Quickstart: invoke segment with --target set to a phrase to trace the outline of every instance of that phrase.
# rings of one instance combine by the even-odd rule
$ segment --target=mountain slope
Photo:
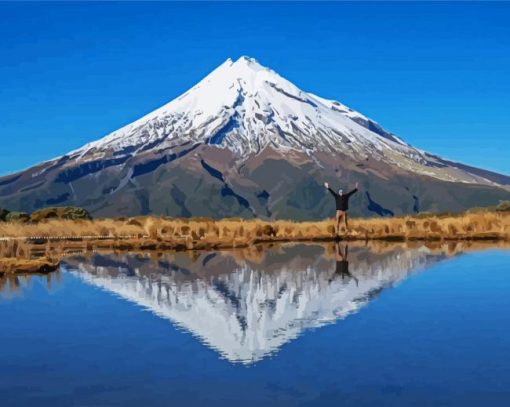
[[[146,214],[152,212],[175,216],[231,216],[309,219],[328,216],[333,204],[321,185],[326,179],[336,185],[360,182],[364,191],[355,197],[354,214],[396,214],[427,210],[460,210],[476,205],[488,205],[509,198],[510,177],[451,162],[412,147],[371,120],[336,101],[327,100],[303,91],[271,70],[262,66],[252,59],[243,57],[235,62],[229,59],[187,92],[153,112],[97,141],[88,144],[62,157],[46,162],[20,173],[0,178],[0,206],[29,211],[48,205],[71,204],[85,207],[97,216]]]

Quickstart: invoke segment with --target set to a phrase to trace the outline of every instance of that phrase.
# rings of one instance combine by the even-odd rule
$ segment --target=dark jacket
[[[353,194],[357,192],[357,188],[353,189],[353,190],[346,194],[340,195],[334,191],[330,188],[328,188],[329,192],[335,197],[336,206],[336,210],[340,210],[344,211],[348,210],[348,205],[349,199]]]

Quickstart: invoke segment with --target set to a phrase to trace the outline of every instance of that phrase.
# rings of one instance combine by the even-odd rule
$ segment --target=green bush
[[[17,212],[13,211],[8,213],[5,218],[5,221],[10,222],[14,222],[25,223],[30,221],[30,215],[26,213],[22,212]]]
[[[500,201],[496,208],[496,211],[505,212],[510,212],[510,201]]]
[[[88,220],[92,219],[88,211],[82,208],[76,207],[49,207],[37,211],[33,213],[30,218],[32,222],[37,222],[49,219],[69,219],[76,220],[80,219],[84,220]]]
[[[0,208],[0,221],[4,221],[6,220],[6,216],[11,212],[7,210],[8,209]]]

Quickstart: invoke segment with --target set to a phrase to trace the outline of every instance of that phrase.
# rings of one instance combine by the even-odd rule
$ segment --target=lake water
[[[188,252],[157,254],[97,254],[67,258],[59,271],[44,277],[23,277],[0,280],[0,406],[196,406],[250,406],[293,405],[311,406],[510,405],[510,252],[502,249],[469,250],[383,244],[367,247],[357,244],[344,245],[292,244],[218,252]]]

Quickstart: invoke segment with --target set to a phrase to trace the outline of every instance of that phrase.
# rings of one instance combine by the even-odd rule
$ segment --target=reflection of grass
[[[3,258],[0,258],[0,276],[4,274],[19,273],[48,273],[57,269],[59,264],[59,262],[52,261],[44,257],[40,258],[32,259],[20,258],[7,257]]]
[[[79,249],[96,247],[134,250],[175,249],[205,249],[212,248],[245,247],[258,242],[271,241],[288,241],[327,240],[334,237],[334,220],[326,220],[315,222],[303,222],[281,221],[267,222],[259,220],[225,219],[216,221],[206,218],[178,219],[158,217],[138,217],[132,218],[85,220],[60,220],[56,219],[35,223],[22,224],[0,223],[0,237],[20,238],[21,240],[0,241],[0,252],[9,253],[19,258],[27,257],[23,239],[34,238],[42,255],[49,259],[58,258],[58,254],[65,250]],[[456,215],[434,215],[413,217],[353,219],[350,223],[351,230],[344,237],[351,240],[383,240],[404,241],[421,240],[437,241],[448,240],[478,240],[487,239],[510,240],[510,213],[498,211],[478,211]]]
[[[0,242],[0,276],[12,274],[24,274],[39,273],[43,274],[51,272],[57,269],[62,255],[60,250],[52,245],[47,245],[42,249],[34,246],[28,242],[20,240],[5,240]]]
[[[207,218],[179,219],[152,217],[138,217],[125,219],[73,220],[53,220],[24,224],[0,223],[0,273],[49,271],[55,268],[63,256],[73,253],[89,252],[93,250],[125,250],[155,253],[169,249],[217,249],[237,247],[244,247],[243,256],[254,258],[261,256],[263,249],[258,243],[267,242],[330,240],[334,237],[334,220],[314,222],[298,222],[284,221],[266,222],[258,220],[227,219],[216,221]],[[439,247],[453,253],[461,246],[462,251],[473,244],[479,245],[486,241],[498,240],[504,244],[510,242],[510,212],[492,211],[478,211],[457,215],[437,215],[391,218],[353,219],[350,223],[351,229],[345,237],[355,245],[368,245],[376,252],[384,252],[387,248],[395,248],[395,241],[409,248],[422,245],[424,239],[428,248]]]
[[[204,260],[211,257],[211,253],[193,250],[183,251],[166,250],[136,251],[124,252],[105,248],[91,252],[88,242],[74,242],[71,248],[66,244],[52,242],[44,245],[43,250],[39,245],[17,242],[15,246],[11,243],[0,242],[0,296],[22,295],[24,288],[29,287],[34,276],[46,285],[49,290],[60,281],[60,272],[58,268],[52,273],[42,273],[33,265],[45,265],[47,255],[54,259],[59,259],[67,256],[66,261],[73,266],[73,261],[88,262],[89,257],[98,254],[105,256],[117,255],[120,260],[133,256],[151,261],[142,261],[137,273],[150,277],[152,273],[164,272],[165,268],[160,264],[174,264],[201,278],[210,278],[220,274],[228,273],[229,268],[246,261],[258,270],[272,271],[281,267],[282,261],[291,261],[292,270],[304,270],[312,264],[320,269],[327,269],[331,263],[317,263],[318,256],[328,261],[335,261],[337,249],[344,250],[348,246],[348,261],[354,266],[380,260],[399,253],[404,256],[415,250],[424,250],[431,255],[455,256],[461,253],[497,248],[508,249],[510,242],[504,241],[471,240],[467,241],[420,241],[414,240],[399,242],[393,242],[382,240],[340,242],[338,246],[335,242],[316,243],[296,243],[290,242],[253,244],[239,249],[228,249],[216,251],[212,261],[204,265]],[[9,264],[23,267],[6,272],[2,272],[1,264]],[[22,260],[14,257],[22,255],[32,259],[34,255],[44,256],[39,260]],[[56,266],[59,260],[51,260],[50,264]],[[17,253],[4,250],[17,248]],[[292,251],[293,257],[288,256],[292,248],[298,249]],[[103,273],[103,268],[99,267],[96,272]],[[363,272],[357,271],[357,275],[362,276]],[[310,252],[310,248],[320,248]],[[10,256],[8,260],[1,256]]]

